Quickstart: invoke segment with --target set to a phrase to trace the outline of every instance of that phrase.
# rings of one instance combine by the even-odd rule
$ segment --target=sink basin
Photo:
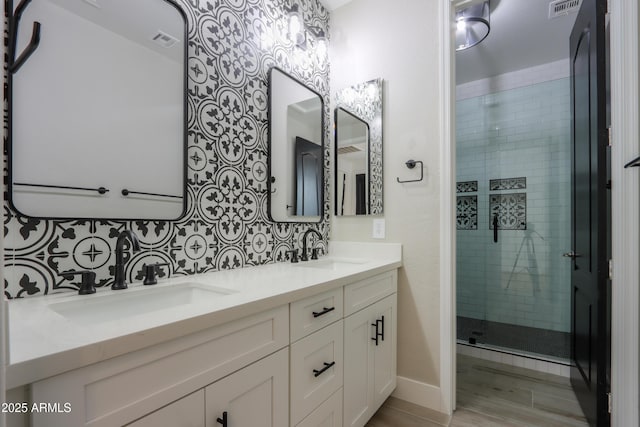
[[[59,314],[71,320],[92,323],[99,323],[107,321],[120,320],[128,317],[146,314],[188,305],[203,304],[216,300],[221,297],[235,292],[231,290],[189,282],[156,288],[132,289],[121,291],[115,291],[111,294],[106,295],[102,294],[83,296],[70,301],[52,303],[48,306]]]
[[[305,262],[301,262],[297,264],[298,267],[319,269],[332,270],[338,270],[344,268],[352,267],[359,264],[364,264],[367,260],[353,259],[321,259],[317,260]]]

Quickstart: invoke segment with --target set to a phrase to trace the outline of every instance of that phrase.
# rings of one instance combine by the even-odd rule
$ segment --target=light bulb
[[[457,24],[457,30],[460,31],[464,31],[466,27],[466,22],[465,20],[461,18],[462,19],[458,19]]]
[[[289,36],[292,42],[297,42],[302,29],[302,24],[299,14],[291,13],[289,20]]]
[[[324,38],[318,38],[318,39],[316,43],[316,56],[319,63],[322,63],[326,60],[328,48],[326,39]]]

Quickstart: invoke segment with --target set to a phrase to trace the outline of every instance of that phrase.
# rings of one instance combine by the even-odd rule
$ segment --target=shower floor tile
[[[457,316],[457,339],[466,341],[473,337],[478,344],[485,344],[525,352],[566,359],[570,358],[570,333],[516,325]]]

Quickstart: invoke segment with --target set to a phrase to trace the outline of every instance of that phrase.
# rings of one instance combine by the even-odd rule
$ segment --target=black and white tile
[[[456,222],[458,230],[477,230],[478,226],[478,199],[476,195],[472,195],[470,196],[457,196],[457,220]]]
[[[526,189],[526,177],[518,177],[514,178],[491,179],[489,187],[490,191],[505,190],[513,190]]]
[[[493,219],[497,214],[499,230],[526,230],[527,218],[526,207],[527,209],[526,193],[509,193],[505,194],[490,194],[489,199],[489,228],[493,230]]]
[[[477,192],[478,190],[478,181],[465,181],[463,182],[457,182],[456,189],[457,187],[457,193],[462,193]]]
[[[325,105],[325,138],[329,141],[329,64],[319,63],[312,51],[302,51],[287,40],[287,8],[293,0],[176,0],[188,18],[188,132],[187,215],[178,221],[42,220],[22,217],[12,210],[4,194],[5,277],[4,294],[9,299],[77,289],[77,284],[58,276],[63,271],[89,268],[96,271],[98,286],[106,286],[112,283],[115,238],[123,229],[132,229],[140,237],[142,252],[128,253],[127,280],[140,281],[144,264],[158,262],[170,264],[163,268],[163,274],[184,275],[284,261],[286,251],[300,246],[301,235],[309,226],[298,224],[279,224],[268,221],[266,175],[268,139],[267,106],[267,72],[270,67],[277,65],[321,94]],[[329,35],[329,14],[319,0],[299,0],[305,22],[320,27]],[[326,250],[326,242],[329,232],[329,147],[327,143],[325,154],[325,214],[322,222],[314,226],[326,237],[318,245]],[[3,158],[3,171],[6,178],[8,168],[6,154]]]

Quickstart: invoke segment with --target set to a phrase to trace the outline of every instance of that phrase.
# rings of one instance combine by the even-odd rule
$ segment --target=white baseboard
[[[396,389],[392,394],[393,397],[418,405],[431,409],[438,412],[442,412],[442,400],[440,387],[403,377],[398,376]]]

